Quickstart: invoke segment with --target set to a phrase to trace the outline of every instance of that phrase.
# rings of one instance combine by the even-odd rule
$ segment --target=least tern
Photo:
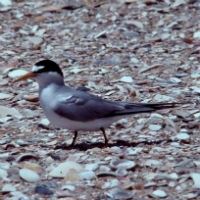
[[[109,127],[112,123],[117,121],[122,118],[126,117],[133,114],[146,113],[163,109],[167,109],[175,107],[178,103],[137,103],[119,102],[106,100],[94,95],[90,93],[84,88],[74,89],[70,87],[65,85],[64,81],[64,77],[61,68],[54,61],[48,60],[43,60],[36,63],[33,67],[31,72],[19,77],[16,81],[24,80],[28,78],[35,78],[39,86],[39,98],[41,106],[46,116],[51,123],[55,126],[59,128],[64,128],[75,131],[75,133],[71,145],[74,145],[79,131],[94,131],[101,130],[103,134],[106,146],[108,144],[108,140],[107,136],[105,132],[105,128]]]

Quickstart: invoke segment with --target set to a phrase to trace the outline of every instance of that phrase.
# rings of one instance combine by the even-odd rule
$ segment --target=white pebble
[[[160,125],[154,124],[150,124],[149,127],[149,129],[153,131],[157,131],[161,129],[163,127]]]
[[[0,0],[0,4],[4,6],[11,6],[12,5],[12,1],[10,0]]]
[[[132,77],[128,76],[124,76],[122,77],[121,77],[120,81],[123,82],[128,83],[132,83],[133,81]]]
[[[95,178],[96,176],[94,172],[92,171],[84,171],[79,174],[80,178],[80,179],[85,180],[90,180]]]
[[[20,177],[26,181],[29,182],[36,182],[40,180],[40,176],[35,172],[31,170],[27,169],[23,168],[25,169],[21,169],[19,172]]]
[[[7,99],[11,98],[12,96],[12,95],[4,93],[0,93],[0,100]]]
[[[6,170],[0,168],[0,179],[4,179],[3,180],[7,178],[8,174]]]
[[[200,31],[198,31],[194,33],[193,36],[195,38],[200,39]]]
[[[11,78],[15,78],[26,74],[28,72],[26,70],[20,69],[15,69],[17,70],[10,71],[8,74],[9,77]]]
[[[182,140],[186,141],[190,139],[190,136],[186,133],[180,133],[176,135],[176,137],[178,140]]]
[[[57,178],[63,178],[68,177],[71,181],[74,177],[75,180],[77,178],[79,173],[80,173],[81,170],[82,172],[82,166],[79,164],[73,161],[67,161],[65,162],[60,164],[52,170],[49,174],[51,176]]]
[[[154,197],[165,198],[167,195],[165,191],[161,190],[155,190],[152,194]]]
[[[191,173],[190,175],[194,183],[194,188],[200,189],[200,173]]]

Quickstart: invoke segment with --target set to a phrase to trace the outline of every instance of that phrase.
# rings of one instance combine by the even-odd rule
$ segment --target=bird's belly
[[[80,122],[82,121],[74,121],[67,118],[62,117],[53,112],[49,112],[47,113],[45,112],[46,115],[48,119],[51,123],[53,125],[58,128],[65,128],[71,130],[76,130],[76,131],[80,130],[87,131],[93,131],[98,130],[101,128],[106,128],[110,126],[113,122],[117,121],[122,117],[103,118],[97,119],[90,121]]]

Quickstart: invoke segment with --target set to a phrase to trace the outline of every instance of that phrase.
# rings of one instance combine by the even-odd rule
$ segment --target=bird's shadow
[[[85,151],[94,148],[104,148],[118,146],[135,147],[142,144],[145,145],[151,145],[165,143],[174,142],[174,140],[172,141],[171,139],[165,140],[164,139],[162,140],[146,141],[130,142],[122,140],[116,140],[115,142],[111,143],[110,143],[106,145],[105,144],[101,142],[89,143],[82,143],[78,144],[71,146],[73,145],[68,145],[65,143],[56,146],[55,149],[59,149],[68,150],[76,149],[81,151]]]

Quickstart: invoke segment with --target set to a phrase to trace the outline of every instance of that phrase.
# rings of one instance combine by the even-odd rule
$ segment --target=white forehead
[[[44,68],[44,66],[43,65],[39,65],[38,67],[38,65],[34,65],[32,68],[32,72],[36,72]]]

